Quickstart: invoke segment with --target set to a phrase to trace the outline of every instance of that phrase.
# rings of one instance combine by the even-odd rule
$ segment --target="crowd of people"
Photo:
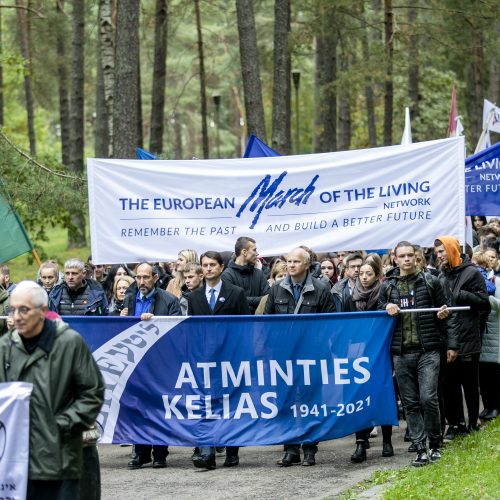
[[[50,320],[62,328],[65,315],[110,315],[133,316],[145,321],[155,316],[189,315],[311,314],[383,310],[397,318],[391,344],[395,386],[407,424],[406,439],[415,455],[412,465],[419,466],[440,460],[442,443],[480,428],[480,422],[494,419],[500,412],[500,263],[499,258],[500,220],[473,217],[475,245],[464,250],[453,236],[437,235],[433,248],[422,248],[408,241],[399,241],[389,252],[341,251],[318,254],[304,245],[293,249],[285,256],[260,257],[255,239],[239,237],[232,252],[207,251],[200,256],[193,250],[181,249],[175,262],[104,265],[72,258],[60,269],[56,260],[44,261],[34,279],[38,284],[15,286],[5,265],[0,267],[0,317],[0,332],[19,340],[18,347],[28,357],[47,347],[43,332]],[[135,470],[152,461],[152,468],[165,468],[169,447],[152,443],[135,443],[128,467]],[[318,443],[287,443],[277,466],[286,467],[296,464],[314,466]],[[352,463],[366,461],[372,428],[356,431]],[[192,458],[195,467],[210,469],[216,468],[216,447],[195,448]],[[27,316],[37,309],[45,314],[35,335],[25,336]],[[392,426],[382,426],[382,457],[393,456]],[[239,448],[227,446],[224,467],[239,465]],[[85,356],[87,374],[92,372],[92,381],[87,380],[99,393],[102,381],[92,370]],[[449,306],[469,306],[467,310],[450,313]],[[80,432],[89,425],[88,418],[77,426]],[[30,479],[39,477],[33,472],[30,464]],[[422,309],[426,311],[409,313],[404,310]],[[92,406],[91,417],[95,419],[95,410]]]

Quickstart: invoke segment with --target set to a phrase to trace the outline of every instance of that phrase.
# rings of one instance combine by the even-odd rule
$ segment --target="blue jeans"
[[[441,443],[441,434],[440,415],[438,397],[438,382],[440,363],[440,351],[433,351],[427,352],[419,351],[394,356],[393,360],[396,377],[411,439],[414,445],[424,444],[427,436],[430,447],[439,447]]]

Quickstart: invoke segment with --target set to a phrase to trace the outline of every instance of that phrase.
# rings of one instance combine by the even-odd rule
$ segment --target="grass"
[[[437,463],[421,468],[415,468],[410,466],[397,470],[380,471],[373,474],[371,478],[344,492],[341,498],[345,500],[355,499],[362,491],[377,485],[388,484],[383,493],[383,498],[387,500],[430,499],[449,500],[462,499],[500,499],[500,417],[479,431],[467,436],[458,438],[442,449],[442,459]]]
[[[69,250],[67,250],[67,230],[61,227],[56,227],[47,231],[48,241],[38,245],[43,253],[40,257],[42,261],[46,259],[54,259],[58,261],[61,267],[68,258],[81,258],[85,263],[90,253],[90,246]],[[5,263],[9,267],[10,271],[11,281],[18,282],[24,279],[36,279],[38,267],[31,254],[20,256]]]

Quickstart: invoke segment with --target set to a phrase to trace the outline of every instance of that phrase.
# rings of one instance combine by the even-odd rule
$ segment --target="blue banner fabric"
[[[152,153],[148,151],[138,147],[136,149],[136,156],[138,160],[157,160],[157,157]]]
[[[500,215],[500,142],[469,157],[465,161],[466,206],[466,215],[472,215],[496,216]]]
[[[244,158],[270,157],[277,156],[281,156],[278,152],[268,146],[255,135],[251,134],[248,140],[246,148],[243,157]]]
[[[190,317],[155,318],[142,322],[126,317],[91,318],[69,317],[63,318],[83,336],[91,349],[106,382],[105,404],[97,420],[103,431],[101,443],[146,443],[187,446],[239,446],[313,442],[338,438],[375,425],[398,424],[389,348],[394,319],[382,312],[313,315]]]

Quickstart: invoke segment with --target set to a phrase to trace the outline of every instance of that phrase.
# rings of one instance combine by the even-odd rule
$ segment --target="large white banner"
[[[29,403],[33,387],[31,383],[21,382],[13,382],[11,383],[0,383],[0,498],[8,498],[14,500],[22,500],[26,498],[28,474],[29,454]]]
[[[97,263],[137,262],[141,260],[162,261],[175,258],[181,249],[194,249],[200,253],[207,250],[233,250],[236,239],[241,236],[253,237],[262,256],[282,254],[299,245],[306,245],[317,251],[389,248],[402,239],[430,247],[437,235],[450,234],[464,241],[465,214],[464,159],[464,137],[356,151],[280,157],[219,160],[158,161],[87,159],[92,258]]]

